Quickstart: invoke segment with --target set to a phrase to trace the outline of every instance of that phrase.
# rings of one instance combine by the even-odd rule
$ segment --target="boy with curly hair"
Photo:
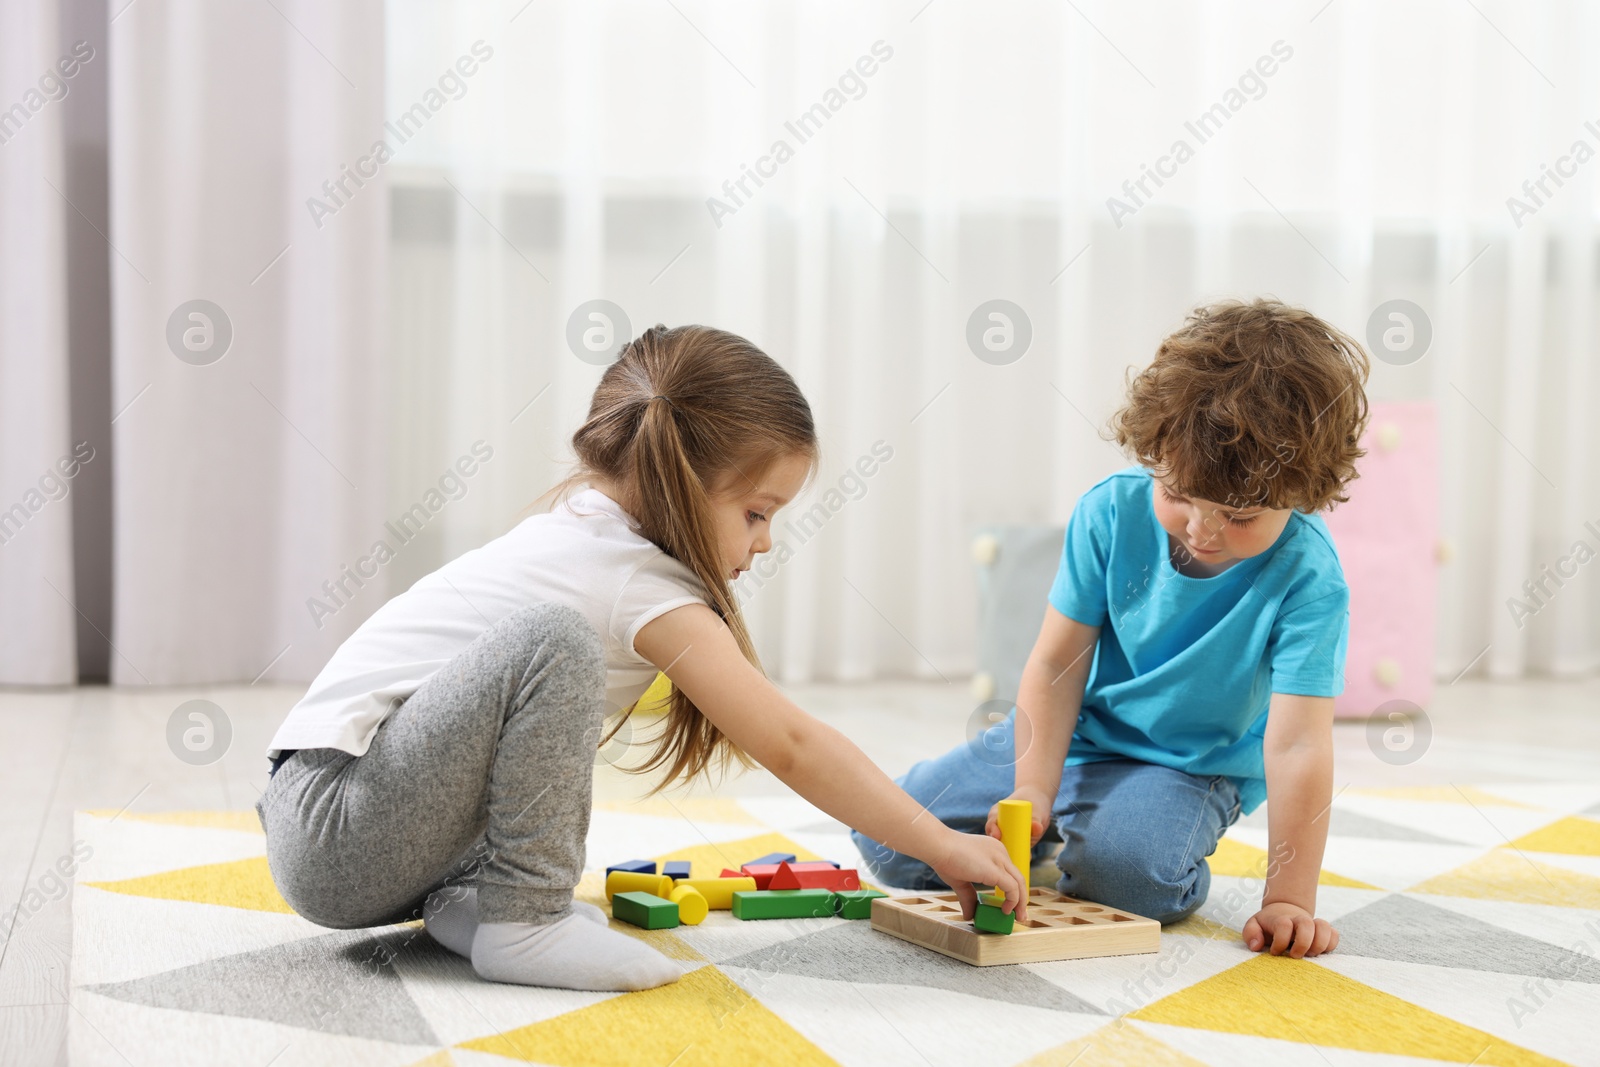
[[[1005,796],[1033,802],[1035,859],[1048,841],[1060,840],[1058,890],[1171,923],[1192,915],[1208,897],[1210,856],[1228,826],[1269,798],[1269,858],[1261,904],[1241,930],[1250,949],[1314,957],[1337,946],[1338,933],[1314,912],[1331,799],[1333,698],[1343,691],[1349,596],[1333,541],[1318,512],[1346,499],[1369,410],[1363,388],[1370,364],[1359,343],[1306,311],[1266,299],[1218,303],[1195,310],[1129,385],[1127,402],[1111,422],[1114,441],[1138,461],[1084,492],[1068,523],[1060,565],[1012,715],[980,741],[915,765],[898,783],[936,817],[954,828],[997,835],[996,802]],[[925,890],[941,887],[929,867],[856,833],[855,838],[875,876],[893,885]]]

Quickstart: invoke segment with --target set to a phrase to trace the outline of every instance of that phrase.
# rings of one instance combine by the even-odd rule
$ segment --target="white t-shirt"
[[[658,669],[634,650],[634,639],[644,624],[677,607],[706,601],[701,584],[688,567],[636,532],[634,520],[614,501],[595,488],[585,488],[546,514],[531,516],[504,535],[447,563],[380,607],[336,651],[272,738],[269,757],[290,749],[329,747],[362,756],[384,718],[483,632],[514,611],[546,601],[571,606],[586,617],[604,645],[608,700],[620,708],[632,705],[653,681]]]

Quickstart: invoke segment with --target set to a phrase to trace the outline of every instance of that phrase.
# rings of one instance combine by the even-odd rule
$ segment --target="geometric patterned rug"
[[[1159,954],[976,969],[870,930],[868,922],[819,919],[743,922],[716,911],[700,926],[648,932],[613,923],[695,968],[673,985],[625,995],[541,989],[486,983],[414,925],[332,932],[293,915],[271,885],[255,812],[77,813],[76,837],[91,854],[80,868],[73,901],[71,1063],[428,1065],[591,1064],[687,1067],[703,1064],[1156,1065],[1600,1064],[1600,785],[1509,784],[1341,791],[1335,799],[1318,911],[1342,932],[1338,950],[1311,962],[1257,955],[1244,948],[1238,930],[1258,906],[1267,842],[1264,808],[1232,829],[1214,855],[1211,897],[1197,916],[1164,929]],[[690,860],[698,877],[775,850],[858,863],[844,828],[799,798],[663,798],[596,808],[580,898],[604,906],[600,870],[632,857]]]

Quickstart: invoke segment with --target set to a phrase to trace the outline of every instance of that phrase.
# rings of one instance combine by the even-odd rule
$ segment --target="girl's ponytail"
[[[723,573],[713,528],[710,495],[691,465],[677,421],[678,409],[666,394],[655,394],[643,399],[644,410],[634,442],[631,484],[644,534],[666,552],[690,567],[705,587],[714,610],[726,619],[729,600],[726,577]]]
[[[573,438],[579,467],[556,491],[561,493],[599,474],[629,498],[625,503],[643,535],[690,569],[701,582],[708,604],[728,626],[744,656],[760,670],[761,665],[732,592],[716,536],[711,488],[731,478],[752,481],[777,457],[801,453],[814,465],[819,450],[809,406],[791,377],[777,363],[741,337],[700,325],[668,329],[658,324],[627,345],[601,377],[586,421]],[[674,687],[662,733],[648,761],[627,770],[643,774],[665,765],[667,773],[651,792],[704,773],[715,760],[724,770],[730,760],[751,764],[680,690]]]

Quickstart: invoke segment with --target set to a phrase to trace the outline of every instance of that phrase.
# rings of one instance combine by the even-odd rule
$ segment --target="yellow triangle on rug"
[[[1578,816],[1569,816],[1518,838],[1510,843],[1513,847],[1530,851],[1576,855],[1600,856],[1600,821]]]
[[[1262,849],[1225,837],[1220,840],[1208,861],[1213,875],[1255,878],[1264,879],[1269,868],[1268,853]],[[1337,886],[1381,891],[1379,887],[1337,874],[1324,868],[1319,875],[1318,885]]]
[[[181,811],[150,813],[137,813],[107,809],[93,809],[82,813],[110,820],[119,818],[131,821],[192,827],[234,830],[262,836],[263,830],[257,813],[252,809],[239,810]]]
[[[1164,926],[1161,931],[1163,936],[1172,935],[1190,936],[1216,941],[1243,942],[1242,933],[1195,912],[1181,921]]]
[[[1142,1067],[1207,1067],[1203,1062],[1165,1044],[1122,1019],[1117,1020],[1081,1038],[1047,1050],[1020,1063],[1014,1067],[1122,1067],[1136,1064]]]
[[[713,1067],[746,1067],[750,1064],[781,1061],[785,1067],[837,1063],[714,966],[706,965],[672,983],[649,990],[625,994],[521,1028],[460,1043],[456,1047],[560,1067],[637,1067],[640,1063],[672,1062]]]
[[[1600,878],[1543,863],[1511,848],[1498,848],[1466,864],[1408,888],[1407,892],[1594,909],[1600,901]]]
[[[1563,1067],[1559,1062],[1455,1021],[1309,961],[1262,954],[1131,1013],[1130,1018],[1201,1030],[1210,1030],[1370,1052],[1499,1067]]]
[[[408,1065],[408,1067],[456,1067],[456,1061],[447,1049],[442,1049],[422,1059]]]
[[[244,909],[292,914],[293,910],[279,893],[272,879],[265,856],[185,868],[124,880],[83,883],[95,888],[124,894],[208,904]]]

